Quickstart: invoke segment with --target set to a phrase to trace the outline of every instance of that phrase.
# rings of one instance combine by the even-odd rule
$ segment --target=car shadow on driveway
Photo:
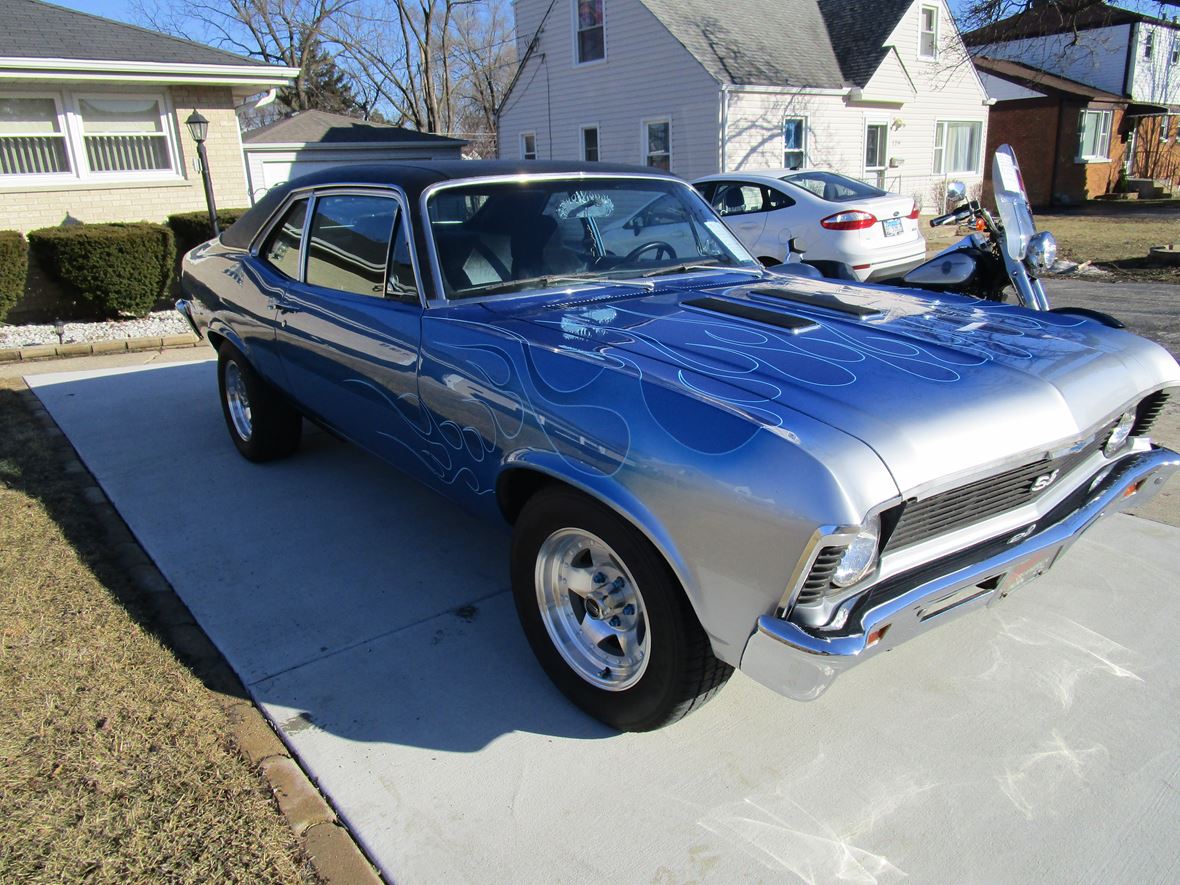
[[[542,674],[519,630],[507,582],[509,534],[505,526],[484,523],[389,466],[307,423],[303,448],[291,459],[266,465],[250,464],[238,455],[227,435],[216,394],[215,362],[201,362],[155,369],[30,379],[40,397],[137,538],[252,694],[284,731],[321,730],[353,741],[393,743],[457,752],[476,751],[505,733],[517,731],[587,739],[615,734],[571,707]]]

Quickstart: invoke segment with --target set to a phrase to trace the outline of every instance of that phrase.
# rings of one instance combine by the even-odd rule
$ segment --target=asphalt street
[[[1180,529],[1126,515],[1095,526],[1049,573],[999,605],[948,624],[844,676],[826,695],[809,705],[787,701],[738,674],[715,700],[676,726],[648,735],[614,734],[572,708],[543,676],[521,636],[507,589],[507,531],[481,523],[345,443],[314,431],[294,458],[262,467],[241,460],[228,439],[217,402],[214,363],[167,357],[159,364],[29,375],[27,379],[145,548],[383,871],[398,882],[785,881],[1175,881],[1180,875],[1179,815],[1180,660],[1168,651],[1180,629]]]

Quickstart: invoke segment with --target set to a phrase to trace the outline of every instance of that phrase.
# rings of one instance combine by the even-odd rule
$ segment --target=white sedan
[[[793,247],[807,262],[834,261],[848,265],[858,280],[873,280],[899,276],[925,260],[926,243],[918,225],[919,209],[913,198],[892,193],[832,171],[775,169],[707,176],[693,182],[747,249],[767,264],[783,262]]]

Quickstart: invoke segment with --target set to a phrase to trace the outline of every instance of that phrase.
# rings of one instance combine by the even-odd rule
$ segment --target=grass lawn
[[[0,846],[0,882],[308,882],[316,879],[262,780],[230,744],[225,714],[214,695],[141,625],[129,583],[103,546],[101,528],[79,496],[80,479],[62,470],[62,461],[12,386],[0,388],[0,797],[5,821]]]
[[[1038,229],[1052,231],[1057,240],[1060,255],[1078,263],[1089,261],[1113,273],[1108,277],[1092,277],[1096,281],[1151,281],[1180,283],[1180,267],[1151,266],[1146,257],[1150,246],[1180,241],[1180,205],[1099,204],[1072,211],[1035,212]],[[941,249],[958,238],[953,228],[925,229],[929,246]]]

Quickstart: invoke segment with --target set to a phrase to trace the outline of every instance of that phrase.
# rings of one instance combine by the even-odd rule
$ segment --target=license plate
[[[886,219],[883,222],[885,237],[900,235],[903,231],[903,224],[901,219]]]
[[[1061,548],[1057,547],[1047,551],[1039,551],[1013,566],[1004,577],[999,588],[1000,595],[1006,595],[1026,583],[1042,575],[1052,567]]]

